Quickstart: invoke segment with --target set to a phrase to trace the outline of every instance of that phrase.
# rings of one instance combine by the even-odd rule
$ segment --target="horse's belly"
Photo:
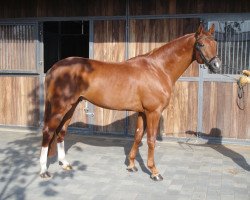
[[[138,111],[143,111],[143,109],[140,101],[138,97],[137,96],[127,92],[119,90],[120,91],[108,90],[106,87],[106,90],[101,90],[89,91],[84,94],[83,95],[84,98],[94,104],[100,107],[109,109],[118,110],[130,110],[140,112]]]

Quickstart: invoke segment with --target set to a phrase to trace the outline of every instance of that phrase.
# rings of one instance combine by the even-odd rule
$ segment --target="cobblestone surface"
[[[136,163],[139,171],[135,173],[126,172],[126,167],[127,163],[126,159],[132,144],[132,140],[124,138],[119,138],[92,136],[82,136],[73,134],[69,134],[66,138],[65,142],[67,154],[67,159],[73,164],[73,171],[63,171],[59,166],[55,157],[49,160],[49,170],[54,176],[48,180],[42,180],[39,176],[39,159],[41,139],[41,133],[9,132],[0,131],[0,199],[36,200],[45,199],[62,200],[66,199],[79,200],[86,199],[101,200],[105,199],[112,200],[126,199],[131,200],[151,199],[155,200],[160,199],[189,200],[214,200],[218,199],[223,200],[250,200],[250,147],[244,146],[206,145],[197,143],[157,142],[157,146],[155,152],[155,160],[157,166],[164,178],[163,182],[154,182],[149,178],[150,173],[146,165],[147,161],[147,146],[144,139],[136,159]]]

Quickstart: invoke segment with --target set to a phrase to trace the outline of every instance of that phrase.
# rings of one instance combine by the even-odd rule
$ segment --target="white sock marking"
[[[40,160],[41,171],[40,174],[41,174],[47,171],[47,161],[48,147],[42,147],[41,151]]]
[[[60,143],[57,143],[58,155],[58,160],[63,163],[63,166],[67,166],[70,164],[66,161],[65,157],[64,142],[64,141]]]

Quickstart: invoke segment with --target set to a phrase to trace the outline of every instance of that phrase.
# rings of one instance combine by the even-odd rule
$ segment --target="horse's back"
[[[136,87],[132,86],[132,78],[133,73],[130,68],[121,63],[114,63],[104,62],[78,57],[70,57],[59,61],[53,65],[51,69],[47,72],[45,81],[46,83],[46,98],[56,104],[65,103],[62,101],[67,101],[72,104],[75,101],[81,96],[95,104],[106,108],[119,109],[123,109],[123,106],[118,106],[121,104],[125,105],[126,100],[130,102],[128,94],[129,92],[136,93]],[[132,97],[130,104],[133,108],[133,100],[135,103],[135,97]],[[127,104],[124,109],[129,109]],[[130,79],[128,78],[130,74]]]

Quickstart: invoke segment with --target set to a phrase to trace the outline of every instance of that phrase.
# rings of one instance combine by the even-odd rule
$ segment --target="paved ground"
[[[30,200],[51,199],[56,200],[63,199],[78,200],[91,199],[96,200],[100,199],[117,200],[121,199],[136,200],[159,199],[176,200],[181,199],[185,200],[190,199],[198,200],[202,199],[213,200],[219,199],[224,200],[250,200],[250,147],[236,146],[210,145],[179,143],[158,142],[156,150],[156,162],[164,178],[163,182],[153,182],[149,177],[149,172],[146,166],[147,150],[145,140],[140,148],[139,154],[137,158],[137,164],[139,171],[136,173],[130,173],[126,171],[126,157],[131,146],[131,140],[120,138],[106,138],[82,136],[72,134],[68,136],[66,140],[67,152],[67,158],[73,164],[74,170],[69,172],[63,171],[57,164],[55,159],[50,161],[49,170],[54,175],[52,179],[45,181],[40,179],[38,175],[39,171],[39,155],[41,135],[37,133],[28,133],[0,132],[0,200],[15,199],[21,200],[26,199]]]

